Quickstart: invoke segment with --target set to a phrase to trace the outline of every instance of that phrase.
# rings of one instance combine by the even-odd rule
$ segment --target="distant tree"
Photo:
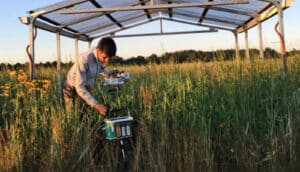
[[[123,64],[123,58],[116,56],[112,57],[110,60],[110,64],[116,65],[120,65]]]
[[[57,61],[53,61],[51,64],[51,67],[55,67],[54,68],[57,66]]]
[[[16,70],[21,69],[24,65],[21,64],[21,63],[17,63],[12,67]]]
[[[151,54],[150,56],[145,59],[149,62],[147,63],[153,63],[160,64],[161,63],[161,59],[155,54]]]
[[[145,57],[141,56],[137,56],[136,60],[136,64],[141,65],[146,65],[147,63],[147,59],[146,61]]]
[[[132,57],[128,59],[124,60],[123,64],[124,62],[124,64],[135,65],[133,64],[140,65],[144,65],[148,63],[146,59],[144,59],[146,58],[142,56],[138,56],[136,57]]]
[[[294,48],[294,49],[288,52],[287,55],[290,56],[300,56],[300,50],[298,50]]]
[[[267,58],[279,58],[280,57],[279,53],[275,50],[270,48],[265,48],[264,52],[264,56]]]

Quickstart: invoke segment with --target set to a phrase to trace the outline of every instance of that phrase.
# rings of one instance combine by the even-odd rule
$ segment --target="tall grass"
[[[289,69],[286,77],[282,75],[280,60],[267,60],[264,65],[254,62],[251,66],[247,64],[231,62],[220,62],[132,66],[118,67],[122,70],[130,72],[131,80],[123,86],[117,97],[110,97],[103,86],[97,85],[92,91],[101,102],[117,107],[128,106],[137,122],[135,136],[126,141],[126,145],[130,171],[197,171],[242,170],[246,169],[255,170],[294,170],[299,169],[300,152],[299,148],[300,138],[299,132],[300,104],[300,62],[299,57],[289,57]],[[40,85],[32,85],[41,89],[29,91],[25,81],[17,78],[24,72],[18,71],[14,74],[10,71],[3,72],[0,76],[1,93],[0,120],[0,169],[19,171],[48,169],[48,171],[117,171],[121,159],[119,143],[106,141],[95,130],[100,124],[103,119],[95,110],[91,109],[86,113],[90,115],[88,122],[81,122],[79,113],[76,107],[72,113],[65,112],[62,99],[57,95],[56,75],[53,69],[39,69],[37,79],[41,80]],[[50,88],[44,89],[42,80],[52,80]],[[94,152],[98,152],[98,158],[94,157]]]

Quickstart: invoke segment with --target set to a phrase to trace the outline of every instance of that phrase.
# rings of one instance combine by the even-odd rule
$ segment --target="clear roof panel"
[[[101,16],[103,17],[98,17],[93,19],[78,23],[79,24],[72,25],[68,28],[73,28],[77,30],[82,30],[84,33],[87,29],[91,29],[94,28],[98,26],[98,27],[104,24],[111,23],[112,23],[110,19],[105,16]]]
[[[208,20],[204,19],[202,23],[205,24],[207,24],[213,26],[224,27],[230,29],[234,29],[238,26],[237,25],[231,24],[220,22]]]
[[[67,14],[69,15],[60,14],[60,12],[59,11],[55,11],[44,15],[46,17],[53,20],[53,19],[58,23],[62,25],[66,24],[64,23],[70,23],[68,22],[72,21],[76,19],[85,18],[95,15],[91,13],[81,14]],[[91,8],[95,8],[95,6],[89,2],[86,2],[79,4],[67,9],[82,9]],[[76,28],[78,26],[72,26],[74,29],[74,27]],[[85,24],[87,24],[86,21]]]
[[[114,31],[116,31],[120,29],[121,28],[115,25],[112,26],[108,27],[105,27],[107,28],[97,30],[93,32],[87,34],[91,37],[94,37],[104,34],[110,33]]]
[[[237,9],[241,11],[249,12],[254,13],[258,12],[264,8],[264,7],[270,3],[262,1],[256,0],[249,0],[249,4],[237,4],[231,5],[217,6],[219,7],[231,9],[235,9],[235,10]]]
[[[196,15],[200,17],[204,9],[203,8],[195,7],[191,7],[189,8],[176,8],[172,10],[175,12],[185,13],[187,14]]]
[[[142,16],[140,17],[126,21],[127,22],[122,22],[121,24],[125,26],[129,26],[133,24],[137,23],[141,21],[146,21],[148,18],[146,16]]]
[[[201,23],[222,28],[230,29],[234,30],[246,24],[253,19],[254,15],[260,13],[270,7],[271,3],[259,0],[249,0],[249,4],[238,4],[226,5],[193,7],[175,8],[155,9],[124,11],[118,11],[102,13],[101,12],[91,13],[63,14],[60,12],[63,10],[86,9],[105,8],[131,6],[135,7],[145,5],[150,5],[152,1],[148,0],[71,0],[62,0],[61,2],[30,11],[31,12],[40,12],[58,7],[57,10],[49,11],[46,13],[39,16],[38,21],[44,22],[44,23],[49,25],[48,31],[53,31],[53,28],[62,26],[67,27],[69,32],[77,32],[73,34],[75,35],[79,33],[85,33],[90,36],[99,35],[106,33],[113,32],[122,28],[126,28],[136,23],[141,23],[145,21],[151,21],[151,19],[156,19],[161,17],[181,20],[193,23]],[[207,0],[155,0],[152,2],[157,2],[157,5],[175,4],[196,2],[199,3],[205,3],[209,2],[213,3],[218,2],[224,2],[224,0],[215,0],[211,1]],[[291,3],[292,0],[286,0]],[[41,28],[47,30],[44,26]]]
[[[198,23],[199,19],[199,18],[185,16],[181,15],[173,14],[174,18],[183,19],[181,20],[189,21],[194,23]]]
[[[213,18],[217,19],[231,22],[236,23],[240,25],[241,25],[246,21],[250,19],[252,17],[242,15],[229,13],[216,11],[214,10],[208,10],[207,14],[206,15],[207,18]]]

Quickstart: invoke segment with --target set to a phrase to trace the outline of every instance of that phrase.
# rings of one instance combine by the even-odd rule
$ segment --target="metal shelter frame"
[[[239,53],[238,34],[244,32],[245,34],[245,40],[246,58],[249,63],[251,63],[248,44],[248,30],[256,25],[258,30],[260,58],[264,59],[263,51],[262,30],[261,23],[274,15],[278,14],[279,34],[281,41],[282,66],[284,74],[287,68],[286,63],[285,46],[283,22],[283,10],[291,6],[294,0],[118,0],[114,1],[106,0],[64,0],[62,2],[34,10],[29,11],[27,16],[19,17],[20,21],[29,26],[29,40],[30,52],[32,59],[32,64],[30,64],[30,79],[34,79],[34,63],[35,59],[34,42],[34,33],[36,28],[52,32],[56,34],[57,55],[58,86],[60,91],[61,85],[60,81],[61,61],[61,53],[60,36],[65,36],[74,39],[75,52],[75,56],[78,56],[78,41],[83,41],[88,42],[89,48],[93,39],[108,35],[115,38],[124,37],[159,35],[184,34],[212,32],[219,30],[225,30],[233,33],[235,39],[236,59],[239,60]],[[154,21],[160,21],[160,32],[156,33],[138,34],[122,35],[117,33],[124,30],[142,25]],[[201,27],[207,27],[207,30],[202,30],[175,32],[163,32],[163,26],[162,21],[169,21]]]

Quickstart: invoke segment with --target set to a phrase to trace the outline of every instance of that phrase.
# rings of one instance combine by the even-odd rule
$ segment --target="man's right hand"
[[[95,108],[101,115],[105,116],[107,112],[107,108],[105,106],[101,104],[97,104],[96,103]]]

